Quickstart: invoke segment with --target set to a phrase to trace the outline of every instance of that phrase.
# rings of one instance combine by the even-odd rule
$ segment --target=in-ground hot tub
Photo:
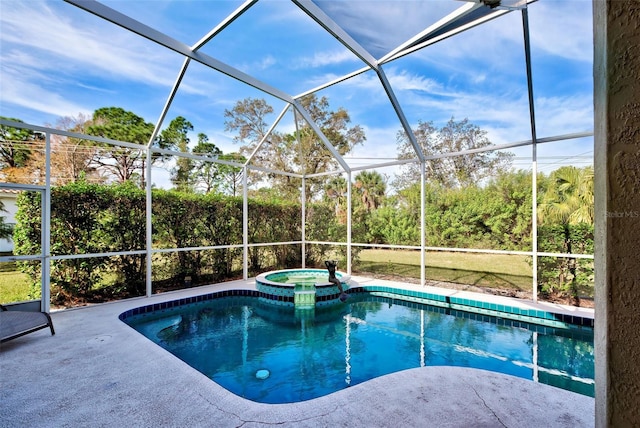
[[[261,274],[256,277],[256,289],[263,294],[263,298],[272,302],[287,305],[292,304],[298,307],[340,303],[340,288],[328,280],[329,276],[327,269],[288,269],[284,270],[272,271]],[[340,272],[336,272],[336,276],[340,281],[344,292],[349,288],[350,275]]]

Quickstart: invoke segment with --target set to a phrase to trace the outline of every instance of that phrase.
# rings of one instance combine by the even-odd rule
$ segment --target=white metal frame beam
[[[192,46],[192,50],[198,50],[223,30],[232,23],[243,14],[252,6],[259,0],[247,0],[219,24],[208,33],[201,39]]]
[[[407,135],[420,162],[423,162],[425,158],[423,151],[417,141],[414,133],[404,114],[404,113],[386,76],[381,66],[377,71],[377,74],[386,93],[399,119],[404,130]]]
[[[153,143],[156,139],[159,133],[166,116],[175,96],[190,63],[190,58],[185,58],[177,77],[172,88],[168,97],[162,109],[151,136],[147,144],[147,147],[151,147]]]
[[[372,69],[369,67],[364,67],[360,69],[348,74],[321,85],[309,90],[294,96],[295,99],[299,99],[303,97],[317,92],[342,82],[351,78],[357,76],[366,72],[370,71]]]

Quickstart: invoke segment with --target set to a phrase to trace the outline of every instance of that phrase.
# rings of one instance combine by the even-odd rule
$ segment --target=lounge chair
[[[44,312],[19,311],[9,310],[4,306],[0,305],[0,343],[49,327],[52,335],[56,335],[50,315]]]

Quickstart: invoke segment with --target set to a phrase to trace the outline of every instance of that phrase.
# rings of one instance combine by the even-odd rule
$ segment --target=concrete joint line
[[[478,392],[473,386],[469,385],[469,386],[474,392],[477,396],[482,402],[483,404],[494,416],[503,427],[507,428],[507,426],[503,423],[498,415],[489,407],[485,401]]]

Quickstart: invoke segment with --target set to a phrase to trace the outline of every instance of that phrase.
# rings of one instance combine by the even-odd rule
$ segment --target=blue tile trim
[[[506,305],[489,303],[470,299],[464,299],[453,296],[444,296],[432,293],[377,286],[364,286],[349,290],[350,294],[364,293],[440,307],[483,315],[548,326],[558,328],[569,328],[576,326],[594,328],[594,319],[576,316],[515,307]]]
[[[227,290],[213,293],[174,300],[160,303],[156,303],[131,309],[124,312],[119,315],[119,319],[123,321],[132,316],[176,307],[194,303],[206,301],[223,297],[236,296],[253,296],[262,297],[259,292],[252,290]]]

